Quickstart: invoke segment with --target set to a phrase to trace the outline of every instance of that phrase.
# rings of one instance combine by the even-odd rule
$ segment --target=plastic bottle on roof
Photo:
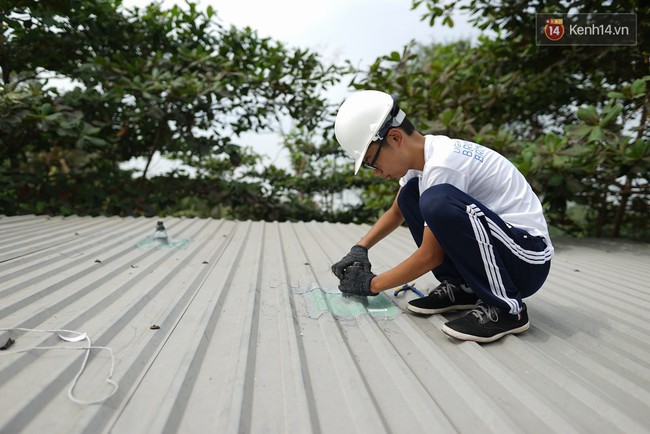
[[[162,244],[166,245],[169,244],[169,239],[166,230],[162,221],[158,221],[157,224],[156,230],[153,236],[153,241],[159,243],[157,244]]]

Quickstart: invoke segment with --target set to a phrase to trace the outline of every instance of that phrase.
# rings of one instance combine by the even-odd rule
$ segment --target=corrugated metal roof
[[[369,227],[324,223],[288,223],[164,218],[172,244],[158,248],[150,241],[157,219],[23,216],[0,218],[0,327],[14,330],[0,332],[0,347],[10,338],[16,342],[0,354],[0,433],[204,433],[410,433],[417,432],[650,433],[650,246],[643,243],[556,239],[556,253],[550,277],[542,290],[527,301],[532,326],[528,332],[485,345],[449,339],[438,328],[456,314],[421,317],[405,313],[404,304],[413,294],[384,293],[377,305],[366,306],[339,297],[330,268]],[[88,351],[59,349],[86,344],[62,341],[56,334],[15,329],[66,330],[85,332],[95,346],[111,347],[115,358],[113,378],[120,388],[102,404],[75,404],[67,394]],[[106,379],[112,365],[109,351],[93,349],[71,397],[83,400],[100,399],[113,391]],[[370,252],[375,270],[385,270],[415,250],[408,231],[402,227]],[[416,281],[417,288],[430,289],[437,283],[431,275]],[[36,346],[57,348],[16,352]]]

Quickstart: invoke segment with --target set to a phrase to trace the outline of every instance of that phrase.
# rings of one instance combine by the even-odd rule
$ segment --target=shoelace
[[[443,282],[437,287],[431,291],[437,295],[438,295],[443,293],[447,295],[452,302],[455,302],[455,297],[453,291],[453,285],[448,282]]]
[[[481,323],[485,322],[484,317],[489,320],[493,322],[498,321],[498,311],[496,307],[485,305],[480,299],[476,306],[471,312],[473,314],[478,318]]]

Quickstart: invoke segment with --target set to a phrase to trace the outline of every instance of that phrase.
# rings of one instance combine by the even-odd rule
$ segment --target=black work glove
[[[356,262],[360,263],[362,267],[366,272],[370,272],[371,268],[371,264],[368,258],[368,249],[360,245],[356,245],[351,248],[349,253],[331,267],[332,271],[339,279],[343,279],[344,275],[345,269],[349,267]]]
[[[363,296],[375,296],[379,294],[370,292],[370,284],[372,279],[377,276],[368,270],[367,270],[361,265],[352,265],[345,269],[344,275],[339,284],[339,290],[344,294]]]

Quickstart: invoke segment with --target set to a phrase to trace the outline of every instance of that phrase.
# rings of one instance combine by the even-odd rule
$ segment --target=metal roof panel
[[[151,239],[157,219],[150,218],[17,216],[0,218],[0,329],[0,347],[11,337],[16,342],[0,354],[0,432],[103,433],[182,433],[201,432],[304,433],[517,432],[543,433],[594,432],[650,432],[650,245],[623,241],[558,239],[550,277],[540,292],[527,300],[532,325],[528,332],[485,345],[453,340],[438,330],[445,321],[459,314],[417,316],[406,313],[405,304],[415,294],[385,292],[377,305],[368,306],[338,297],[330,266],[368,230],[368,226],[310,222],[290,223],[164,218],[171,244],[159,247]],[[374,271],[386,270],[416,249],[406,228],[400,228],[370,252]],[[65,342],[54,333],[19,330],[71,330],[86,334],[95,346],[112,349],[114,367],[108,350],[86,350],[83,342]],[[118,390],[104,402],[88,405],[73,401],[105,398],[114,389],[106,380],[111,367]],[[430,274],[415,281],[418,288],[429,289],[438,284]],[[86,354],[89,358],[75,385]]]

